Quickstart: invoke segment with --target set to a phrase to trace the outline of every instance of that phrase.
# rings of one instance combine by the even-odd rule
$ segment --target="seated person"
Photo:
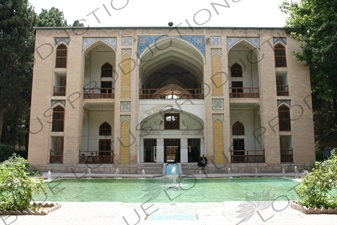
[[[207,159],[204,154],[200,157],[200,158],[197,165],[199,167],[203,167],[204,168],[205,167],[207,163]]]

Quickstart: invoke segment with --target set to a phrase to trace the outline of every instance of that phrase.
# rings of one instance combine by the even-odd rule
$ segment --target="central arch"
[[[205,60],[203,55],[196,47],[184,40],[178,38],[170,37],[159,40],[150,46],[140,55],[139,60],[140,88],[144,90],[147,94],[147,98],[152,98],[152,94],[157,93],[158,90],[163,88],[168,85],[180,88],[186,90],[193,95],[193,98],[202,98],[202,97],[194,94],[201,92],[201,84],[203,83],[204,65]],[[181,90],[177,90],[177,92],[181,92]],[[186,93],[182,94],[186,96]]]

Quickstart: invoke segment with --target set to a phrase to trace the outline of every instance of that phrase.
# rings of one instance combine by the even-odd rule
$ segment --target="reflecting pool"
[[[58,179],[45,183],[47,193],[34,196],[35,201],[55,201],[60,202],[64,201],[71,202],[107,202],[142,203],[148,200],[151,202],[161,202],[165,203],[174,202],[178,203],[211,202],[258,200],[273,200],[277,201],[292,200],[299,200],[294,188],[299,182],[290,179],[280,178],[208,178],[198,179],[194,177],[178,177],[174,183],[173,179],[165,178],[157,178],[149,179],[145,178],[139,179],[128,179],[124,178],[118,179],[111,178],[107,179],[97,178],[85,179],[87,178],[75,179]]]

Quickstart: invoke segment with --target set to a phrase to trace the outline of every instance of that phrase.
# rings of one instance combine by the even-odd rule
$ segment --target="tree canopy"
[[[310,69],[312,90],[312,97],[316,140],[320,146],[326,145],[337,146],[337,140],[335,137],[337,133],[337,53],[337,0],[327,0],[323,2],[318,0],[301,0],[292,2],[283,2],[280,9],[285,13],[289,15],[285,27],[288,33],[290,34],[301,43],[302,52],[295,52],[297,59],[306,63]]]
[[[52,7],[49,11],[44,9],[37,17],[33,7],[28,2],[28,0],[0,0],[0,47],[1,51],[0,58],[0,143],[6,144],[23,146],[27,147],[29,127],[30,104],[34,58],[34,46],[35,40],[34,31],[34,27],[39,26],[47,27],[62,26],[68,26],[66,20],[64,19],[63,12],[56,8]],[[78,20],[74,22],[74,26],[83,26]]]
[[[0,135],[2,143],[9,143],[16,142],[16,138],[21,128],[27,124],[27,115],[29,115],[32,71],[33,64],[34,40],[34,32],[33,28],[36,23],[36,14],[31,6],[29,6],[27,0],[0,0],[0,46],[1,52],[0,57]],[[2,130],[5,132],[5,138],[2,134]],[[1,129],[3,127],[7,129]]]
[[[37,26],[40,27],[57,27],[68,26],[67,22],[64,18],[63,12],[58,9],[54,7],[52,7],[49,11],[45,9],[42,9],[42,11],[39,15],[37,21]]]

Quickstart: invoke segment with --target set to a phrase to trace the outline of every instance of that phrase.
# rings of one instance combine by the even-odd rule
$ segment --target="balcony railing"
[[[113,159],[114,155],[113,151],[100,151],[95,150],[95,151],[79,151],[80,157],[79,163],[94,164],[109,163],[113,163]]]
[[[65,96],[66,92],[66,86],[54,86],[53,89],[53,96]]]
[[[63,163],[63,152],[62,150],[56,151],[54,151],[50,150],[50,163]]]
[[[114,88],[84,88],[84,99],[92,99],[109,98],[114,98]]]
[[[142,99],[202,99],[204,98],[203,89],[183,89],[187,92],[183,93],[178,91],[174,88],[170,89],[164,89],[166,90],[160,93],[156,93],[156,92],[161,89],[140,89],[140,93],[139,98]]]
[[[264,149],[262,150],[231,150],[231,162],[234,163],[260,163],[265,162],[265,151]]]
[[[281,162],[293,162],[293,149],[289,149],[291,150],[281,150]]]
[[[233,98],[259,98],[259,88],[240,87],[231,87],[229,88],[230,94],[229,92],[230,96],[228,97]]]
[[[289,96],[289,89],[288,85],[277,85],[277,96]]]

